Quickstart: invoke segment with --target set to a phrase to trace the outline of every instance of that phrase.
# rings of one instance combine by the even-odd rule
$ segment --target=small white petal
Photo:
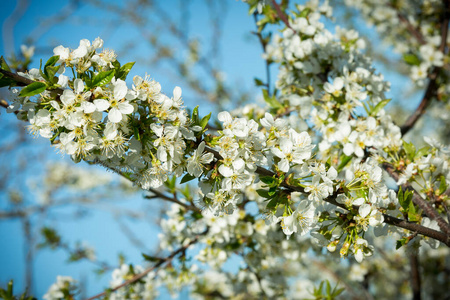
[[[119,109],[121,113],[126,114],[130,114],[134,111],[134,107],[130,104],[128,102],[118,103],[118,109]]]
[[[109,111],[108,118],[110,122],[117,123],[121,121],[122,119],[122,113],[116,108],[114,108]]]
[[[82,80],[80,79],[75,79],[74,83],[74,87],[75,93],[80,94],[82,91],[83,93],[84,88],[84,84]]]
[[[104,99],[98,99],[93,101],[98,111],[104,111],[110,107],[110,102]]]
[[[176,86],[173,91],[173,97],[176,101],[177,100],[181,98],[182,91],[180,87]]]

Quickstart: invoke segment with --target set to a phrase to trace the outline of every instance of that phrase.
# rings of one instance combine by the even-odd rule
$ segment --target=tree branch
[[[272,3],[277,13],[277,16],[284,22],[286,26],[295,32],[296,32],[291,26],[289,23],[288,17],[286,15],[282,10],[278,3],[274,0],[272,0]]]
[[[399,219],[383,213],[384,221],[385,223],[415,232],[416,232],[422,235],[430,237],[439,241],[450,247],[450,235],[446,234],[424,226],[411,222],[404,220]],[[337,196],[336,192],[326,198],[322,200],[339,207],[343,209],[347,210],[345,204],[338,203],[336,200]],[[299,192],[305,194],[304,188],[297,186],[290,185],[285,181],[281,183],[281,186],[285,188],[291,192]],[[277,175],[275,173],[259,166],[257,166],[256,173],[260,175],[273,177]],[[205,146],[205,151],[212,153],[217,160],[221,160],[223,159],[219,152],[215,150]],[[357,210],[360,207],[356,206],[352,207]]]
[[[415,124],[425,112],[434,97],[436,96],[438,87],[437,82],[437,78],[442,68],[443,67],[434,67],[433,71],[428,75],[429,82],[426,90],[421,102],[417,108],[407,120],[401,128],[402,135],[404,135],[410,131],[414,126]],[[443,20],[441,26],[441,43],[439,49],[445,55],[446,51],[445,50],[447,39],[448,34],[448,30],[450,15],[448,7],[445,11]],[[450,1],[444,1],[444,5],[449,3]]]
[[[386,214],[383,214],[386,223],[392,225],[412,231],[417,232],[421,234],[435,239],[445,244],[450,247],[450,236],[438,231],[422,226],[418,224],[395,218]],[[337,194],[336,193],[323,200],[341,208],[346,209],[345,205],[336,202],[336,198]],[[289,185],[287,182],[283,182],[281,186],[292,192],[295,191],[305,193],[304,189],[301,187]],[[256,173],[266,176],[272,176],[276,175],[275,173],[259,166],[257,166]],[[214,154],[215,158],[219,160],[223,159],[219,152],[215,150],[205,146],[205,150]],[[1,73],[7,72],[6,74],[16,77],[22,81],[28,81],[29,79],[13,73],[0,69]],[[103,166],[118,174],[123,176],[128,179],[129,178],[117,170],[112,169],[105,165]],[[356,210],[359,207],[355,207]],[[447,23],[448,25],[448,18]]]
[[[155,189],[151,188],[147,190],[154,194],[155,194],[156,197],[160,198],[169,202],[175,203],[187,209],[188,210],[199,212],[201,211],[200,209],[192,205],[189,205],[182,202],[176,198],[174,197],[170,197],[159,191]],[[149,196],[145,196],[146,199],[152,199],[155,197]]]
[[[410,263],[411,281],[411,286],[413,294],[413,300],[421,300],[421,282],[419,266],[418,250],[417,252],[413,252],[409,254]]]
[[[271,95],[270,88],[271,84],[270,75],[270,65],[268,60],[267,59],[263,59],[265,60],[266,74],[266,85],[269,96]],[[262,47],[263,53],[266,53],[267,43],[265,42],[261,32],[260,32],[257,27],[257,31],[252,33],[256,35]],[[256,12],[253,14],[254,18],[255,25],[257,25],[258,19],[257,21],[257,16]]]
[[[427,216],[431,219],[436,221],[441,229],[448,237],[450,240],[450,226],[428,202],[424,199],[413,189],[411,185],[406,183],[401,186],[405,190],[409,190],[414,192],[412,199],[413,203],[417,205],[421,209],[422,209]],[[395,171],[394,167],[390,164],[384,162],[383,167],[394,180],[398,181],[399,175]]]
[[[419,28],[414,27],[405,16],[403,16],[397,8],[393,7],[397,12],[397,16],[400,21],[405,25],[407,29],[416,39],[419,43],[421,45],[427,44],[426,43],[426,41]]]
[[[18,86],[26,86],[34,82],[36,82],[35,81],[25,77],[19,75],[15,73],[10,72],[0,68],[0,73],[14,80],[18,83]]]
[[[192,245],[198,242],[199,236],[206,234],[206,230],[204,233],[198,235],[191,241],[187,244],[179,248],[173,252],[167,257],[162,259],[153,266],[148,268],[141,273],[137,274],[130,279],[121,284],[120,285],[105,292],[100,293],[91,297],[85,300],[91,300],[96,299],[116,291],[121,288],[133,283],[141,279],[147,275],[147,274],[163,265],[164,264],[172,261],[174,257],[181,253],[185,251]]]

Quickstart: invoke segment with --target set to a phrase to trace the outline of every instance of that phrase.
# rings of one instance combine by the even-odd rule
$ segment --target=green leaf
[[[261,80],[257,78],[254,78],[255,85],[258,86],[266,86],[266,84]]]
[[[16,81],[13,80],[7,77],[3,77],[2,73],[1,75],[0,73],[0,89],[1,87],[12,86],[16,86]]]
[[[326,280],[326,295],[330,295],[331,291],[331,286],[328,280]]]
[[[430,147],[429,146],[425,146],[425,147],[420,148],[417,152],[415,156],[417,158],[424,156],[428,154],[430,150]]]
[[[198,108],[199,106],[198,105],[193,109],[192,116],[191,118],[194,123],[195,124],[199,124],[199,119]]]
[[[379,112],[382,109],[392,100],[390,99],[387,99],[380,101],[372,110],[370,113],[371,116],[376,116]]]
[[[57,56],[53,56],[50,58],[48,60],[45,64],[43,70],[43,77],[48,81],[54,83],[54,78],[53,78],[55,74],[59,69],[59,66],[55,66],[56,63],[59,59],[59,55],[55,55]],[[42,62],[41,60],[41,64],[40,69],[41,70]],[[40,70],[41,76],[42,74],[42,70],[41,72]]]
[[[56,83],[57,81],[57,77],[56,79],[55,75],[61,66],[46,66],[44,72],[46,74],[47,78],[48,81],[52,83]]]
[[[275,208],[278,204],[278,198],[273,198],[273,199],[269,201],[266,207],[266,209],[271,210]]]
[[[180,185],[181,184],[182,184],[190,181],[198,177],[193,176],[188,173],[181,179]]]
[[[271,197],[271,195],[269,195],[269,191],[264,189],[259,189],[255,191],[259,194],[258,195],[264,198],[270,199]]]
[[[114,70],[111,70],[107,71],[100,72],[95,76],[93,78],[91,84],[93,87],[102,86],[109,83],[112,79],[114,76],[115,72]]]
[[[134,66],[135,62],[130,62],[128,63],[127,63],[121,67],[120,68],[119,72],[117,72],[117,74],[116,78],[118,78],[124,80],[125,80],[128,74],[132,68]]]
[[[152,256],[142,253],[143,258],[147,261],[153,262],[157,262],[161,260],[160,258]]]
[[[270,186],[274,183],[276,183],[276,179],[272,177],[268,176],[264,176],[260,177],[260,180],[265,184]]]
[[[274,95],[271,97],[269,96],[268,91],[267,89],[264,89],[262,90],[264,99],[267,104],[272,108],[278,109],[283,107],[281,103],[277,101],[275,95]]]
[[[277,186],[272,186],[269,190],[268,194],[271,196],[275,195],[277,192]]]
[[[411,201],[409,204],[408,217],[409,221],[416,222],[420,221],[420,217],[418,213],[416,212],[416,208],[413,202]]]
[[[403,57],[404,60],[407,64],[412,65],[416,65],[416,66],[420,65],[421,61],[420,60],[416,55],[412,54],[404,54]]]
[[[408,240],[407,238],[403,238],[396,241],[396,250],[397,250],[403,246],[407,244]]]
[[[201,121],[200,122],[200,126],[203,128],[201,129],[205,129],[205,128],[207,125],[210,119],[211,115],[211,114],[210,112],[207,116],[203,117]]]
[[[113,65],[115,70],[118,72],[120,71],[121,65],[119,61],[117,60],[116,60],[112,62],[112,66]]]
[[[165,183],[164,183],[167,188],[172,192],[174,192],[176,185],[176,176],[172,176],[172,177],[165,181]]]
[[[338,173],[343,170],[344,167],[352,160],[353,156],[347,156],[344,154],[342,154],[341,157],[341,162],[338,166],[337,171]]]
[[[403,146],[407,155],[407,157],[411,160],[413,160],[415,156],[416,150],[416,149],[413,143],[408,143],[404,141],[403,142]]]
[[[0,59],[0,65],[1,69],[11,72],[11,70],[3,56],[1,56]]]
[[[55,55],[55,56],[50,57],[46,63],[44,67],[45,70],[45,67],[50,66],[54,66],[56,64],[60,57],[59,55]]]
[[[343,293],[344,290],[345,292],[345,288],[342,288],[336,289],[337,288],[337,284],[334,291],[333,290],[332,296],[336,297]]]
[[[41,82],[33,82],[22,89],[18,96],[22,97],[33,96],[42,92],[45,91],[45,90],[47,86],[45,83]]]
[[[402,188],[400,185],[399,190],[397,196],[399,203],[403,208],[404,197],[404,193],[402,192]]]
[[[309,9],[311,8],[306,8],[300,12],[299,17],[302,18],[306,18],[309,14],[311,10]]]

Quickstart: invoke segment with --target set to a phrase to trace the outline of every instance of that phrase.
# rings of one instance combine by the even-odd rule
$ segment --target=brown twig
[[[282,10],[278,3],[274,0],[272,0],[272,3],[277,13],[277,15],[283,22],[289,28],[295,32],[296,32],[291,26],[289,22],[288,18],[284,12]]]
[[[130,279],[121,284],[120,285],[105,292],[103,292],[86,299],[87,300],[91,300],[99,298],[108,294],[116,291],[121,288],[133,283],[143,278],[149,273],[154,270],[166,263],[172,261],[174,257],[181,253],[186,251],[190,246],[198,242],[199,236],[206,234],[206,231],[204,233],[197,235],[192,241],[185,245],[179,248],[173,252],[165,258],[161,259],[153,266],[148,268],[141,273],[137,274]]]
[[[187,209],[188,210],[199,212],[201,211],[200,209],[192,205],[189,205],[182,202],[175,197],[170,197],[159,191],[155,189],[151,188],[147,190],[154,194],[155,194],[156,197],[160,198],[169,202],[175,203]],[[145,196],[146,199],[152,199],[155,197],[149,196]]]
[[[420,300],[421,298],[421,282],[419,266],[419,261],[418,252],[413,252],[409,254],[410,263],[411,281],[411,286],[413,294],[413,300]]]
[[[419,28],[414,27],[405,16],[404,16],[395,8],[393,8],[397,10],[397,16],[400,21],[404,24],[409,32],[415,37],[418,42],[422,45],[426,44],[426,41]]]
[[[399,219],[383,213],[384,221],[385,223],[415,232],[416,232],[422,235],[430,237],[439,241],[450,247],[450,235],[446,234],[430,228],[411,222],[404,220]],[[285,181],[281,183],[281,186],[291,192],[296,192],[305,193],[304,187],[290,185]],[[345,204],[338,203],[336,200],[337,196],[336,192],[331,195],[323,200],[324,201],[344,209],[347,210]],[[260,175],[273,177],[277,175],[275,173],[259,166],[257,166],[256,173]],[[218,151],[205,146],[205,151],[212,153],[217,160],[222,160],[223,158]],[[353,208],[357,210],[359,206],[353,206]]]
[[[266,77],[266,82],[265,87],[266,85],[269,96],[271,95],[270,86],[271,88],[270,73],[270,64],[268,60],[266,59],[265,58]],[[266,53],[267,49],[267,43],[265,42],[261,32],[258,30],[255,32],[251,32],[257,36],[260,43],[262,47],[263,52]],[[257,13],[253,13],[255,25],[256,23],[256,26],[258,21],[257,18]]]
[[[404,135],[408,132],[413,128],[415,124],[425,112],[434,97],[436,96],[438,87],[437,82],[437,78],[442,68],[443,67],[434,67],[433,71],[428,75],[429,81],[428,85],[421,102],[417,108],[407,120],[401,128],[402,135]],[[439,49],[445,55],[446,51],[445,50],[447,39],[448,34],[448,30],[450,15],[448,7],[445,12],[443,20],[441,26],[441,43]],[[444,3],[449,3],[450,1],[444,1]]]
[[[2,69],[0,67],[0,73],[14,80],[18,83],[19,86],[25,86],[30,84],[36,81],[34,81],[30,79],[19,75]]]
[[[409,190],[414,192],[412,199],[413,203],[417,205],[429,218],[436,221],[443,232],[447,234],[447,235],[450,240],[450,226],[439,214],[428,202],[424,199],[412,188],[410,184],[403,184],[402,187],[405,190]],[[399,175],[395,171],[394,167],[390,164],[384,162],[383,167],[394,180],[398,181]]]

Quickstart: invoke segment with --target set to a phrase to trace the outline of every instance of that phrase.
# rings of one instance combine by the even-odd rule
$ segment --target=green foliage
[[[92,87],[98,87],[103,86],[107,84],[111,81],[115,74],[115,70],[108,70],[110,71],[106,71],[100,72],[96,75],[93,78],[91,84]]]
[[[353,156],[347,156],[344,154],[342,154],[340,158],[340,162],[341,161],[339,165],[338,166],[337,171],[338,173],[342,171],[347,164],[352,160]]]
[[[404,53],[403,58],[405,62],[406,63],[410,65],[414,65],[416,66],[420,65],[421,61],[416,55],[412,54],[405,54]]]
[[[61,237],[55,229],[48,227],[44,227],[41,229],[41,233],[45,241],[41,243],[37,246],[40,248],[46,247],[50,247],[51,249],[55,249],[61,245]]]
[[[120,79],[125,80],[128,74],[132,68],[134,66],[135,62],[130,62],[120,67],[120,63],[118,64],[119,66],[119,68],[116,67],[116,73],[115,77],[118,79]]]
[[[192,180],[198,177],[193,176],[188,173],[186,175],[185,174],[181,180],[180,184],[183,184]]]
[[[416,152],[416,149],[413,143],[408,143],[404,141],[403,142],[403,147],[406,153],[408,159],[412,160],[410,161],[414,160]]]
[[[8,285],[6,289],[0,288],[0,299],[9,300],[35,300],[38,299],[32,296],[29,296],[27,291],[26,291],[19,296],[14,296],[13,291],[13,282],[12,280],[8,282]]]
[[[279,102],[278,102],[275,95],[270,96],[267,89],[263,89],[263,96],[265,101],[271,108],[276,109],[282,108],[284,106]]]
[[[23,97],[32,96],[39,94],[45,91],[47,87],[47,86],[45,83],[41,82],[34,82],[24,87],[19,94],[19,96]]]
[[[322,281],[317,288],[315,287],[312,295],[314,296],[313,300],[330,300],[335,299],[346,289],[342,288],[338,288],[338,284],[333,288],[332,288],[330,283],[327,279],[326,281]]]
[[[56,83],[57,81],[56,77],[55,76],[56,72],[59,70],[60,66],[56,66],[57,61],[59,60],[59,56],[57,55],[58,56],[53,56],[49,58],[45,65],[42,72],[41,67],[40,70],[41,76],[47,81],[51,83]],[[41,60],[41,64],[42,66],[42,62]]]
[[[386,99],[381,101],[376,105],[376,106],[372,108],[370,112],[370,116],[376,116],[381,110],[382,109],[392,100],[390,99]]]

